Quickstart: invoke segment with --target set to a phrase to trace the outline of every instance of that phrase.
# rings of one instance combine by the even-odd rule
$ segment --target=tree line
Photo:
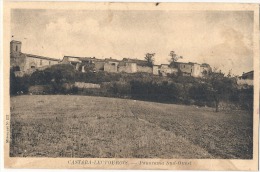
[[[235,78],[225,76],[221,71],[215,72],[211,72],[206,78],[196,78],[189,76],[178,76],[170,75],[167,77],[161,77],[146,73],[136,73],[132,74],[122,73],[108,73],[103,71],[94,73],[90,72],[84,73],[76,71],[72,65],[59,64],[41,71],[39,70],[35,72],[30,76],[19,77],[15,77],[13,69],[10,72],[10,95],[16,95],[20,93],[28,94],[30,86],[43,85],[48,89],[43,94],[65,94],[88,95],[102,96],[126,98],[167,103],[171,103],[192,105],[214,107],[217,113],[220,109],[220,104],[231,104],[238,108],[245,109],[252,111],[253,107],[253,87],[249,86],[244,88],[239,88]],[[79,89],[74,86],[75,81],[76,82],[96,83],[101,85],[101,89]]]

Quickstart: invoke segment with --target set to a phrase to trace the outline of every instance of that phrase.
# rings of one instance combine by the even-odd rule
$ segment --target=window
[[[49,61],[49,65],[51,65],[51,61]]]
[[[192,68],[191,71],[192,73]]]
[[[42,60],[40,60],[40,65],[42,65]]]
[[[184,67],[185,69],[185,64]]]
[[[16,45],[16,51],[18,51],[18,45]]]

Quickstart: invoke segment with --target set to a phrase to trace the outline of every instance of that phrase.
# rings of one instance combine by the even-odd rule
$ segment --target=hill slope
[[[193,106],[174,105],[113,98],[108,98],[84,96],[44,95],[22,96],[11,97],[11,126],[12,130],[11,139],[12,139],[10,151],[11,156],[54,157],[92,157],[145,158],[246,158],[252,158],[252,115],[242,111],[234,112],[223,112],[215,113],[213,109],[207,108],[197,108]]]

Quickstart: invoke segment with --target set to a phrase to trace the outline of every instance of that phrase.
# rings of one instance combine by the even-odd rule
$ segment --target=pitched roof
[[[242,76],[254,74],[254,71],[253,70],[242,74]]]
[[[200,65],[198,63],[192,62],[174,62],[174,64],[181,64],[192,65],[197,64]]]
[[[129,62],[134,63],[135,63],[140,66],[148,66],[149,65],[147,61],[145,60],[135,59],[127,58],[123,58],[122,62],[123,61]]]
[[[70,56],[65,56],[63,57],[72,58],[82,58],[82,57]]]
[[[110,58],[105,58],[105,62],[106,61],[119,62],[121,61],[116,59]]]
[[[60,61],[60,59],[58,59],[47,57],[41,56],[30,54],[22,53],[28,57],[36,58],[48,60],[56,61]]]

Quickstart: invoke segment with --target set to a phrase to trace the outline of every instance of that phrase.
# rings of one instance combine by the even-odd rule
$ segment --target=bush
[[[254,95],[253,86],[251,86],[248,88],[242,89],[238,91],[238,95],[239,105],[242,109],[249,110],[247,111],[253,112],[253,108],[254,98],[253,100]]]
[[[30,77],[26,75],[22,77],[16,77],[13,69],[11,69],[10,72],[10,95],[14,95],[22,93],[26,94],[27,92],[28,94],[28,90],[30,85]]]
[[[63,94],[67,94],[71,88],[70,89],[71,85],[75,83],[75,78],[76,72],[73,66],[69,64],[61,64],[52,66],[51,67],[44,70],[40,71],[39,70],[33,73],[30,78],[30,84],[33,85],[51,85],[54,94],[59,94],[59,93]]]
[[[83,82],[90,83],[100,84],[104,82],[119,81],[121,77],[121,74],[117,73],[110,73],[99,71],[100,72],[92,73],[94,72],[90,72],[84,73],[78,72],[76,76],[75,81],[79,82]]]
[[[194,104],[198,105],[199,106],[203,106],[207,105],[210,106],[214,106],[214,101],[212,93],[210,89],[210,85],[207,83],[200,83],[198,84],[194,84],[189,90],[189,97],[195,101]]]
[[[119,81],[117,82],[112,82],[112,87],[109,88],[109,91],[113,94],[118,96],[116,97],[122,97],[129,96],[131,93],[131,89],[130,84],[126,82]]]

